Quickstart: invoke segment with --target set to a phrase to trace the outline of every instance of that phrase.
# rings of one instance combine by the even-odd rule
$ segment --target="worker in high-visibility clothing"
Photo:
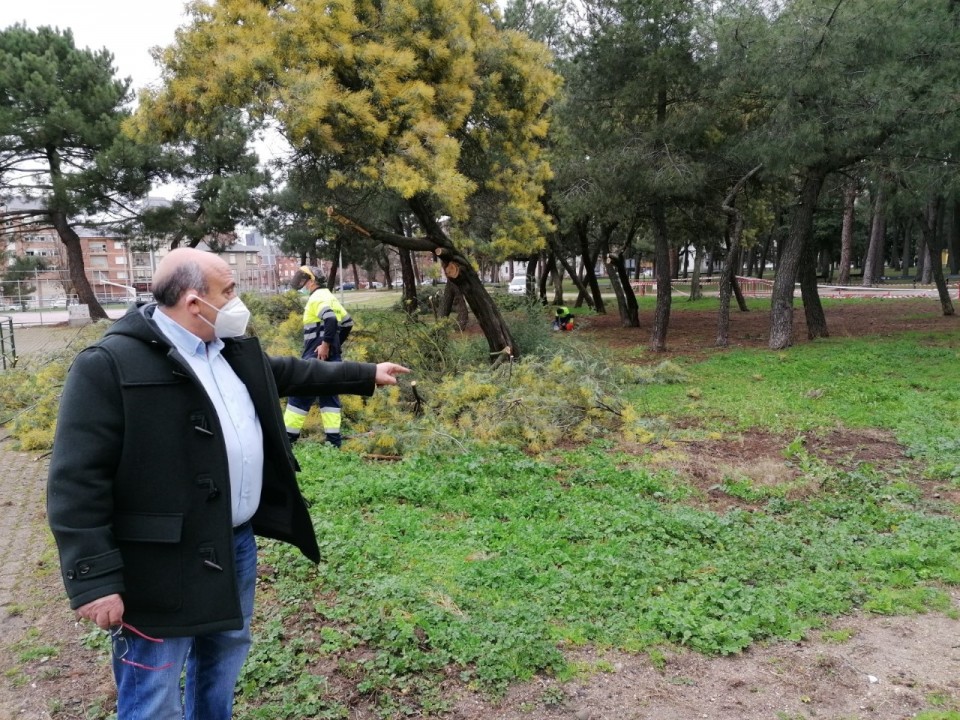
[[[558,306],[555,310],[555,318],[552,324],[552,329],[557,330],[568,331],[572,330],[574,326],[573,321],[573,315],[567,307],[563,306]]]
[[[295,290],[306,288],[310,293],[305,307],[303,319],[303,358],[332,362],[342,361],[342,348],[353,326],[353,319],[325,284],[326,280],[320,269],[314,266],[301,266],[294,276],[291,284]],[[338,448],[342,445],[341,422],[341,403],[338,396],[322,396],[318,397],[289,397],[284,415],[286,430],[291,443],[299,439],[309,410],[315,402],[319,405],[321,419],[327,441]]]

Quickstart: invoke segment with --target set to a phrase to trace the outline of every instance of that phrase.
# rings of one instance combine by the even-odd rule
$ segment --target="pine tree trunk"
[[[446,318],[455,312],[457,325],[460,331],[465,331],[469,322],[469,310],[463,295],[457,287],[455,283],[447,282],[444,286],[444,291],[441,297],[438,316]]]
[[[563,304],[562,282],[562,276],[561,271],[558,271],[555,253],[551,250],[547,255],[545,263],[545,271],[541,280],[541,295],[545,300],[547,291],[546,285],[549,280],[553,287],[553,305],[559,306]]]
[[[948,253],[950,273],[954,275],[960,274],[960,199],[955,199],[952,205],[950,228],[948,236]]]
[[[758,261],[756,278],[763,279],[770,251],[770,246],[773,239],[773,229],[770,232],[766,234],[760,255]]]
[[[666,350],[666,341],[672,300],[671,271],[671,263],[672,255],[668,240],[664,207],[661,201],[657,200],[653,205],[652,211],[655,240],[655,274],[657,285],[657,297],[651,339],[651,348],[655,351],[660,352]]]
[[[878,276],[876,269],[878,256],[882,258],[885,226],[885,193],[881,179],[876,194],[867,255],[864,263],[862,284],[866,287],[871,287],[878,283]]]
[[[533,297],[538,289],[536,282],[537,277],[536,272],[538,263],[538,259],[536,255],[533,255],[528,259],[525,271],[526,283],[526,295],[529,299]]]
[[[911,229],[909,223],[904,223],[902,228],[903,240],[901,259],[901,278],[908,278],[911,264],[912,256],[911,250],[912,246],[911,237]]]
[[[509,354],[516,358],[520,357],[521,351],[514,339],[496,304],[487,292],[472,265],[464,258],[459,257],[444,262],[445,272],[451,263],[456,263],[457,269],[455,278],[448,273],[448,282],[453,282],[462,294],[485,336],[492,359],[497,355],[509,348]]]
[[[824,168],[810,167],[805,170],[801,189],[797,204],[794,208],[788,233],[782,245],[777,269],[774,279],[771,302],[771,323],[769,345],[771,350],[782,350],[792,345],[794,292],[804,248],[811,233],[814,215],[820,190],[827,172]]]
[[[855,215],[855,201],[858,189],[856,181],[850,180],[844,191],[844,206],[841,236],[841,248],[838,283],[842,285],[848,285],[850,280],[850,274],[853,243],[853,234]]]
[[[944,276],[942,259],[943,243],[937,232],[939,212],[942,212],[943,198],[939,196],[928,204],[926,211],[921,217],[921,227],[929,252],[929,259],[928,264],[937,288],[943,315],[950,316],[956,314],[951,300]]]
[[[80,238],[70,225],[64,212],[58,211],[51,211],[49,215],[52,223],[66,249],[70,280],[80,303],[88,306],[90,317],[94,320],[109,319],[107,314],[98,300],[85,274],[83,256]]]
[[[730,226],[727,256],[724,266],[721,272],[719,293],[720,301],[720,308],[718,316],[718,329],[716,343],[717,347],[727,347],[729,342],[729,308],[731,291],[736,288],[738,299],[741,309],[745,310],[745,304],[736,282],[736,271],[739,265],[741,242],[744,224],[743,214],[735,207],[735,199],[748,180],[762,168],[759,164],[738,181],[728,194],[722,204],[722,209],[729,216],[728,226]]]
[[[923,275],[928,264],[927,261],[928,256],[925,234],[921,228],[921,236],[917,243],[916,258],[916,265],[914,279],[914,283],[922,283]]]
[[[817,285],[818,278],[816,266],[816,254],[812,247],[812,243],[808,240],[801,260],[800,279],[801,293],[807,327],[808,338],[812,340],[822,337],[829,337],[825,314],[819,297]]]
[[[411,251],[404,248],[399,248],[398,253],[400,262],[402,282],[402,295],[401,302],[403,310],[412,316],[416,314],[418,310],[419,304],[417,293],[417,284]]]
[[[570,277],[578,291],[578,297],[586,297],[589,307],[593,309],[592,301],[575,269],[565,257],[555,247],[554,251],[558,260],[563,268]],[[559,297],[561,301],[557,304],[562,304],[562,292]]]
[[[701,266],[700,257],[702,250],[701,245],[695,245],[694,249],[695,257],[693,265],[693,269],[690,286],[690,292],[688,298],[688,302],[690,302],[701,299],[703,295],[701,279]]]
[[[497,305],[487,291],[469,259],[458,252],[447,237],[428,204],[423,198],[415,197],[409,201],[411,209],[428,237],[436,246],[434,253],[439,258],[449,282],[453,282],[463,295],[487,341],[492,362],[506,354],[518,359],[521,353]]]
[[[928,234],[924,232],[925,239],[923,243],[923,258],[922,271],[920,274],[920,283],[924,285],[929,285],[933,280],[933,275],[932,270],[933,264],[932,260],[933,254],[930,247]]]
[[[639,327],[639,311],[635,296],[632,290],[622,257],[607,253],[605,263],[609,279],[617,300],[619,314],[621,322],[621,327]]]
[[[600,252],[591,253],[586,220],[581,220],[576,223],[576,231],[583,260],[584,281],[582,285],[583,300],[587,298],[586,290],[589,289],[589,294],[592,298],[592,306],[597,314],[606,314],[606,310],[595,272],[596,262]],[[578,298],[578,305],[582,302],[582,298]]]

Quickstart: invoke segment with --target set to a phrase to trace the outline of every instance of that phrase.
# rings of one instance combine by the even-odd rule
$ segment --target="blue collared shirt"
[[[222,430],[229,468],[233,525],[238,526],[249,520],[257,510],[261,496],[263,468],[263,433],[249,391],[221,354],[225,344],[219,338],[207,343],[164,314],[159,305],[152,317],[162,332],[179,352],[198,378],[216,410]]]

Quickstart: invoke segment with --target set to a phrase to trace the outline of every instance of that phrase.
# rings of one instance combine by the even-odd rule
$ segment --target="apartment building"
[[[0,207],[0,215],[6,218],[0,225],[0,248],[4,251],[8,267],[20,256],[37,257],[43,260],[44,268],[26,272],[29,277],[17,278],[5,277],[6,295],[1,301],[21,307],[39,306],[44,307],[65,305],[75,297],[65,248],[55,230],[49,227],[21,225],[15,214],[19,209],[25,213],[41,208],[37,201],[19,200]],[[85,274],[99,302],[127,302],[134,299],[150,299],[150,288],[157,265],[170,250],[141,239],[130,239],[116,233],[92,226],[75,226],[82,250]],[[233,232],[216,237],[218,246],[227,248],[220,253],[234,271],[240,288],[245,291],[276,292],[278,286],[277,249],[255,232],[245,234],[241,243]],[[200,243],[198,249],[211,251],[207,243]]]

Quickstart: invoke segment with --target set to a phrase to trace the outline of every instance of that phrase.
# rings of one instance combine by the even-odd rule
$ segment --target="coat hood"
[[[139,302],[131,306],[125,314],[108,329],[104,336],[119,335],[130,337],[149,343],[162,343],[170,347],[170,343],[153,320],[153,315],[157,307],[155,302]]]

